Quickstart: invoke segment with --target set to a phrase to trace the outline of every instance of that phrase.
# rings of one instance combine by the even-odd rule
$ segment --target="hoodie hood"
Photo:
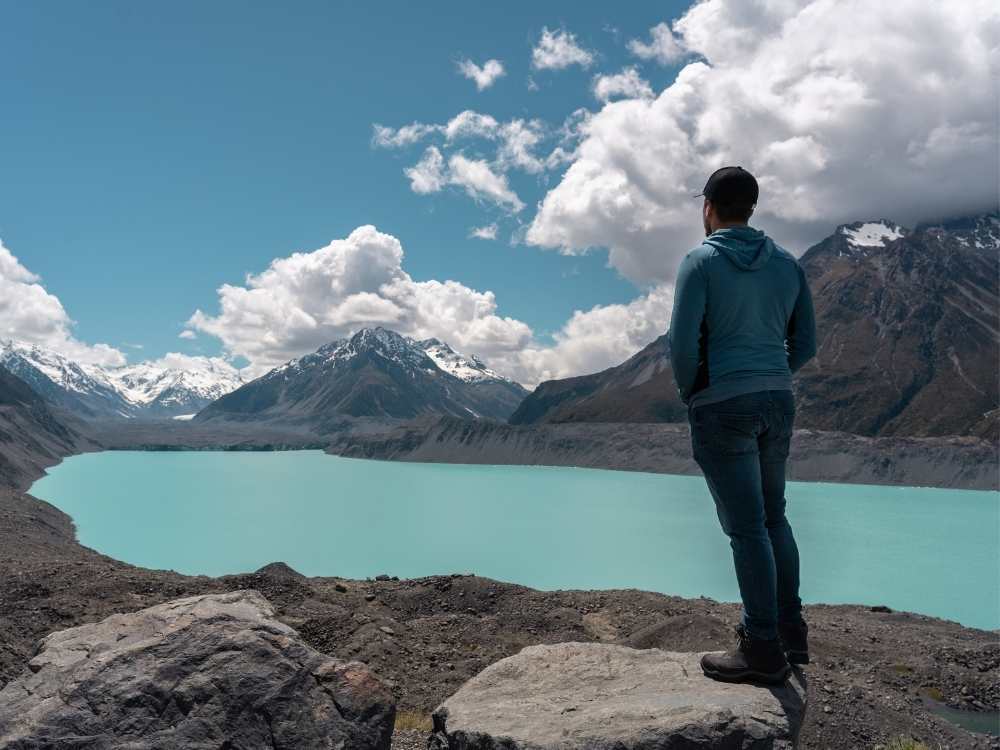
[[[747,226],[739,226],[717,230],[704,240],[704,244],[714,247],[726,256],[737,268],[747,271],[757,270],[765,266],[774,251],[774,245],[762,230]]]

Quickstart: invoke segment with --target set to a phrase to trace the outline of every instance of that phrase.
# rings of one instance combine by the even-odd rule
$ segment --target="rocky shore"
[[[445,417],[398,424],[385,429],[344,430],[331,434],[329,452],[349,457],[428,462],[571,466],[677,474],[701,474],[691,455],[689,426],[683,423],[548,423],[520,426],[483,420],[471,421]],[[870,438],[846,433],[802,429],[794,431],[787,474],[791,480],[982,489],[1000,489],[1000,457],[994,442],[974,437],[888,437]]]
[[[279,563],[245,574],[213,578],[142,569],[119,562],[77,544],[71,518],[23,491],[40,469],[57,458],[37,458],[11,489],[0,490],[0,688],[23,674],[41,639],[52,632],[193,595],[251,589],[262,593],[274,608],[277,619],[296,630],[308,647],[337,659],[362,661],[389,687],[398,707],[393,747],[425,747],[431,712],[482,669],[529,646],[575,641],[689,652],[730,648],[739,606],[706,599],[686,599],[632,589],[599,591],[542,591],[463,573],[402,580],[389,572],[374,579],[307,578]],[[936,748],[1000,748],[1000,740],[966,731],[934,712],[941,704],[981,714],[1000,710],[1000,640],[999,633],[967,628],[950,621],[878,607],[811,605],[805,608],[811,627],[814,662],[807,667],[810,705],[800,737],[801,748],[873,748],[907,736]]]

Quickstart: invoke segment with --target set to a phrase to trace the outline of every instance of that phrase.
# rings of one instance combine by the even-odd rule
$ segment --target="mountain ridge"
[[[52,404],[84,418],[141,418],[172,417],[194,413],[218,397],[242,384],[243,380],[235,369],[225,367],[206,359],[200,369],[185,369],[144,362],[117,368],[109,368],[77,362],[70,358],[37,345],[15,340],[0,341],[0,364],[31,386],[33,390]]]
[[[465,357],[438,339],[412,339],[380,326],[360,329],[349,338],[330,342],[312,353],[285,363],[208,405],[194,419],[201,420],[223,417],[301,418],[318,421],[334,416],[409,418],[431,414],[506,419],[527,392],[521,385],[491,370],[476,358]]]
[[[817,313],[818,355],[792,377],[798,403],[797,426],[870,436],[899,435],[925,436],[968,435],[997,439],[1000,434],[1000,408],[996,375],[1000,352],[1000,289],[1000,215],[986,214],[905,228],[884,218],[843,224],[797,258],[808,278]],[[676,394],[665,334],[624,362],[601,372],[541,383],[510,417],[511,424],[554,422],[637,422],[686,421],[687,409]]]

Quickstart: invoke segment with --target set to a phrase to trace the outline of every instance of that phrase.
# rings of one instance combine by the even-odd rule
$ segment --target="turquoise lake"
[[[689,597],[702,595],[725,601],[739,600],[730,550],[702,477],[562,468],[399,463],[345,459],[314,451],[287,452],[103,452],[70,457],[34,484],[31,493],[56,505],[75,519],[81,543],[113,557],[141,566],[212,575],[251,571],[273,561],[284,561],[304,574],[362,578],[383,573],[407,577],[464,571],[542,589],[638,588]],[[938,616],[981,628],[1000,628],[1000,493],[886,486],[791,482],[787,486],[788,514],[799,544],[804,602],[876,604]]]

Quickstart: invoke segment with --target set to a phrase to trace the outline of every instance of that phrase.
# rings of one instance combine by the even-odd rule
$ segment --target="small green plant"
[[[415,711],[402,711],[397,712],[394,725],[395,729],[427,730],[428,731],[433,728],[432,721],[430,715]]]
[[[891,669],[896,672],[902,674],[908,674],[914,671],[912,667],[908,665],[900,663],[891,665]]]

